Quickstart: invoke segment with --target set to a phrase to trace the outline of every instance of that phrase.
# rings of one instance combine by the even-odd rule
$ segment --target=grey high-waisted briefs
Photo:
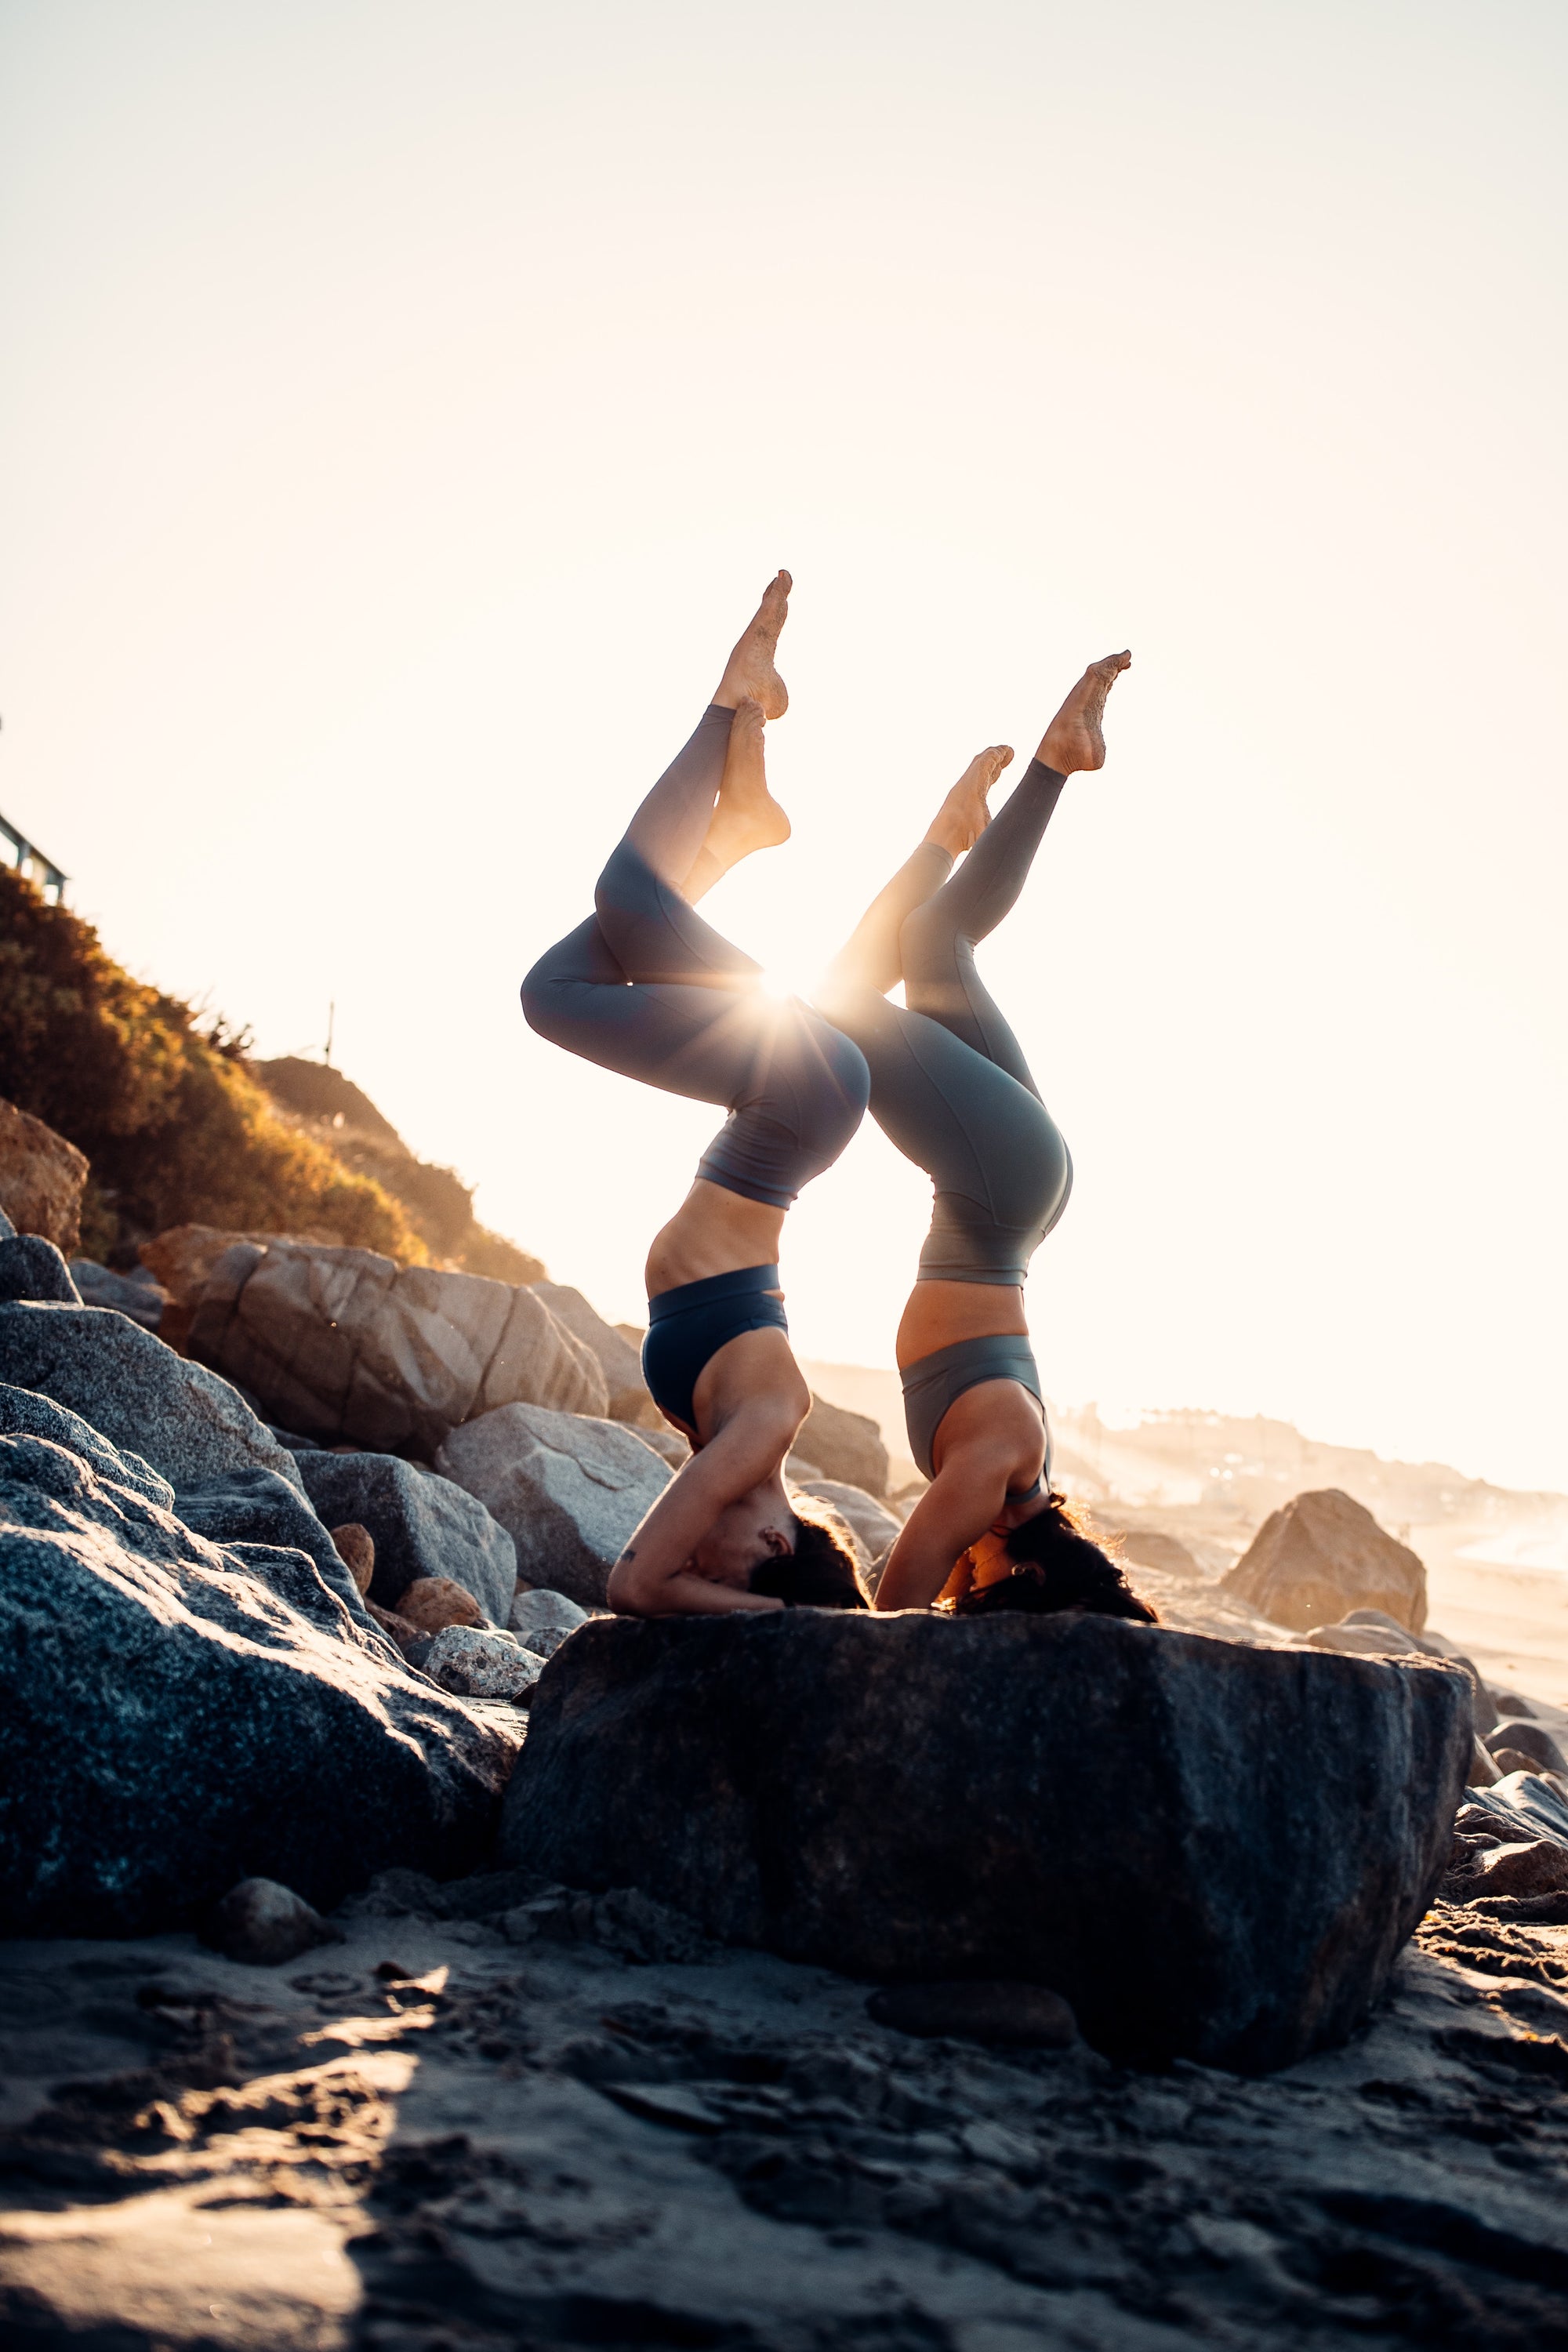
[[[988,1381],[1009,1380],[1020,1383],[1039,1402],[1043,1420],[1046,1416],[1037,1365],[1027,1338],[1015,1335],[995,1335],[960,1341],[916,1361],[901,1372],[907,1430],[913,1456],[923,1475],[932,1477],[932,1445],[941,1422],[956,1399],[971,1388]],[[1050,1433],[1046,1423],[1046,1457],[1039,1486],[1048,1484],[1050,1465]]]

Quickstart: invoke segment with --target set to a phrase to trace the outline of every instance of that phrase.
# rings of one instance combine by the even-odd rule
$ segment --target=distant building
[[[0,861],[35,883],[48,904],[63,904],[68,877],[56,866],[9,821],[0,814]]]

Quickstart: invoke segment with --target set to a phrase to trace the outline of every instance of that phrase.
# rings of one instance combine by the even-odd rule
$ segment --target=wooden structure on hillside
[[[9,821],[0,814],[0,861],[35,883],[48,904],[63,904],[68,877]]]

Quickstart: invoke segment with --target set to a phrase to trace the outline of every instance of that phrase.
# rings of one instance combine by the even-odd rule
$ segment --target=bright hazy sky
[[[1327,1437],[1568,1488],[1563,741],[1565,11],[1551,0],[1124,0],[1115,8],[1037,0],[533,5],[527,0],[11,0],[0,9],[0,806],[73,875],[72,901],[138,972],[251,1023],[268,1054],[317,1047],[335,998],[339,1059],[421,1150],[479,1183],[480,1211],[618,1317],[640,1317],[643,1250],[681,1194],[713,1115],[573,1062],[524,1030],[515,990],[533,956],[584,913],[603,856],[707,699],[726,647],[777,563],[798,583],[783,663],[795,699],[769,751],[795,835],[709,901],[715,919],[787,980],[823,961],[980,743],[1033,741],[1084,660],[1127,643],[1104,773],[1069,785],[1025,899],[984,958],[1076,1159],[1074,1202],[1036,1263],[1029,1304],[1047,1385],[1058,1399],[1268,1410]],[[803,1353],[887,1364],[928,1207],[925,1182],[869,1126],[790,1221],[784,1276]]]

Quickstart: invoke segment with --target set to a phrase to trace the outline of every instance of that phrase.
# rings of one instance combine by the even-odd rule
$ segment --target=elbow
[[[647,1580],[639,1577],[636,1567],[618,1559],[611,1570],[606,1587],[606,1604],[616,1613],[645,1617],[655,1612]]]

